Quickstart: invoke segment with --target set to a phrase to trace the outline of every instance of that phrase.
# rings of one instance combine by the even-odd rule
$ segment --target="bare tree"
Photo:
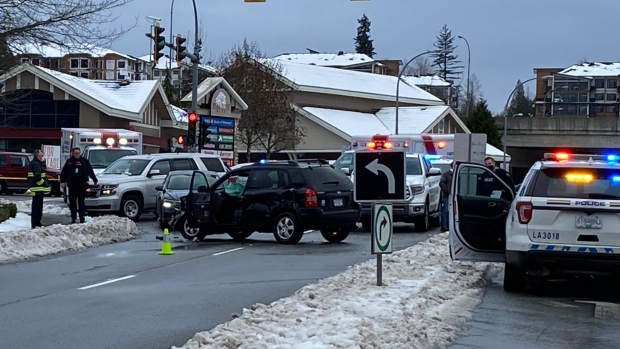
[[[470,87],[469,95],[467,95],[467,88],[459,88],[459,109],[460,115],[466,117],[465,112],[467,110],[473,111],[472,110],[476,104],[482,100],[483,98],[482,86],[475,73],[470,75],[470,82],[469,89]],[[466,85],[466,80],[463,85],[467,86]],[[468,110],[467,106],[468,104],[470,107]]]
[[[432,62],[426,57],[421,56],[417,58],[404,70],[403,75],[410,76],[421,76],[434,75],[435,72],[432,65]]]
[[[578,65],[579,64],[589,63],[588,59],[586,58],[588,57],[584,57],[582,58],[578,61]]]
[[[0,0],[0,41],[5,42],[14,54],[19,54],[21,46],[27,44],[39,44],[44,43],[55,44],[61,47],[75,47],[86,43],[88,47],[97,46],[108,46],[114,41],[127,32],[128,29],[108,25],[119,17],[111,12],[133,0]]]
[[[203,15],[200,15],[198,23],[198,37],[201,42],[201,51],[199,52],[202,64],[210,64],[214,61],[216,57],[212,52],[208,50],[207,40],[208,34],[206,27],[205,21]],[[187,42],[186,43],[187,51],[193,53],[195,44],[195,34],[191,30],[186,33]]]
[[[292,147],[300,141],[305,136],[305,128],[296,124],[296,114],[289,103],[289,95],[290,89],[278,78],[282,71],[281,66],[274,60],[267,59],[256,43],[250,43],[245,40],[242,44],[235,46],[222,56],[219,63],[224,77],[244,100],[248,105],[248,110],[243,112],[239,124],[240,142],[246,146],[247,155],[249,159],[252,148],[260,148],[265,151],[268,159],[273,153]]]

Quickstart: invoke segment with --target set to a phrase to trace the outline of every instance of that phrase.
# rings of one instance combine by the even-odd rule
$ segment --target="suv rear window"
[[[535,180],[531,195],[537,197],[551,197],[566,198],[589,199],[620,199],[620,170],[616,169],[576,168],[550,168],[540,170]]]
[[[215,172],[226,172],[222,163],[219,158],[205,157],[200,157],[201,160],[207,169],[207,170]]]
[[[315,167],[309,168],[304,170],[304,174],[314,186],[315,190],[319,191],[332,189],[336,187],[346,185],[351,183],[350,179],[341,171],[333,168],[329,166],[323,166],[319,167]]]

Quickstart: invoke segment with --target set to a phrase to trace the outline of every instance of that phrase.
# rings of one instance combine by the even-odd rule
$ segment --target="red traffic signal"
[[[198,118],[197,114],[195,113],[189,113],[188,116],[188,122],[191,123],[196,123]]]
[[[185,140],[184,136],[180,135],[177,138],[177,144],[182,145],[183,145]]]

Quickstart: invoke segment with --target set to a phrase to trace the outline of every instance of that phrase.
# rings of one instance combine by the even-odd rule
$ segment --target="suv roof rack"
[[[263,159],[263,160],[256,162],[248,166],[269,164],[282,165],[298,166],[303,165],[330,165],[328,161],[324,159],[309,159],[287,160],[267,160]]]

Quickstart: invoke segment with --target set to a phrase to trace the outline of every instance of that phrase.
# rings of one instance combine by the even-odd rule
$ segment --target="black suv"
[[[353,200],[353,184],[341,171],[336,169],[324,160],[302,160],[298,161],[262,161],[229,172],[210,186],[203,172],[195,171],[192,176],[190,192],[184,201],[190,227],[201,229],[197,237],[200,241],[208,235],[226,233],[236,240],[243,240],[256,232],[273,232],[275,238],[279,243],[294,244],[299,242],[306,230],[319,230],[324,238],[330,242],[340,242],[346,239],[360,217],[360,207]]]

